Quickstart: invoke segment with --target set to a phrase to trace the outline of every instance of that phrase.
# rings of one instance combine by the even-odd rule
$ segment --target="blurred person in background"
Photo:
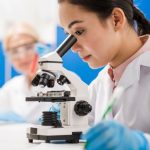
[[[37,32],[33,27],[26,23],[18,23],[11,27],[5,36],[4,39],[3,43],[6,56],[10,61],[13,66],[17,71],[21,73],[21,75],[15,77],[6,82],[0,90],[0,121],[21,122],[30,122],[35,123],[37,122],[41,115],[42,111],[46,111],[49,110],[52,105],[51,103],[26,102],[25,98],[27,97],[34,96],[36,95],[37,89],[33,88],[31,84],[31,82],[38,68],[38,54],[35,47],[36,43],[40,42],[40,40]],[[37,90],[41,90],[40,88]]]

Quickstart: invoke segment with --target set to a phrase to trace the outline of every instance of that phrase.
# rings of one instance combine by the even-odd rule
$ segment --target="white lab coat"
[[[28,86],[28,82],[25,76],[24,75],[20,75],[20,76],[15,77],[7,82],[0,90],[0,113],[2,112],[12,111],[23,117],[27,122],[36,123],[41,116],[43,111],[48,111],[52,105],[52,103],[50,102],[28,102],[25,99],[26,97],[35,96],[37,92],[42,91],[43,93],[44,89],[31,87]],[[59,87],[57,87],[57,91],[61,89],[63,89]],[[47,90],[46,88],[45,91]]]
[[[145,46],[146,50],[146,51],[131,62],[126,68],[118,84],[118,88],[120,86],[124,88],[124,91],[121,97],[118,102],[117,102],[113,108],[113,111],[111,115],[110,113],[109,119],[113,119],[118,121],[120,122],[126,126],[132,129],[135,129],[143,131],[150,142],[150,87],[150,36]],[[93,81],[89,87],[90,97],[91,103],[93,107],[90,118],[89,119],[90,123],[94,122],[95,123],[101,121],[103,113],[107,106],[109,101],[112,94],[113,86],[112,87],[112,82],[107,72],[108,68],[108,66],[106,66],[99,74],[97,78]]]

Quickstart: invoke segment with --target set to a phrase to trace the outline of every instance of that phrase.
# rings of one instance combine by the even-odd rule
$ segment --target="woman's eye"
[[[84,32],[84,31],[85,30],[79,30],[74,33],[79,36]]]

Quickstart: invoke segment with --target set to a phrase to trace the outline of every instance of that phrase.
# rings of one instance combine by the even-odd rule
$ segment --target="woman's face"
[[[31,68],[34,60],[36,55],[35,48],[35,42],[36,42],[34,38],[28,35],[22,34],[21,35],[17,35],[12,37],[9,41],[8,45],[9,49],[8,48],[7,53],[12,64],[15,68],[17,70],[22,73],[26,75],[30,75],[31,73]]]
[[[72,50],[78,53],[82,60],[88,63],[90,67],[95,68],[97,68],[106,65],[107,63],[112,61],[116,57],[118,49],[119,43],[119,37],[115,31],[114,26],[112,21],[112,17],[110,17],[106,20],[104,21],[100,21],[100,20],[95,13],[86,11],[86,10],[79,6],[70,4],[66,2],[63,2],[59,4],[59,13],[60,23],[61,25],[67,33],[72,34],[77,38],[77,41],[72,48]]]

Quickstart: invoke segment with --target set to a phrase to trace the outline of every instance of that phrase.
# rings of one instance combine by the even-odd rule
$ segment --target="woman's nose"
[[[72,47],[72,51],[76,53],[78,53],[81,49],[81,47],[79,43],[77,41]]]

